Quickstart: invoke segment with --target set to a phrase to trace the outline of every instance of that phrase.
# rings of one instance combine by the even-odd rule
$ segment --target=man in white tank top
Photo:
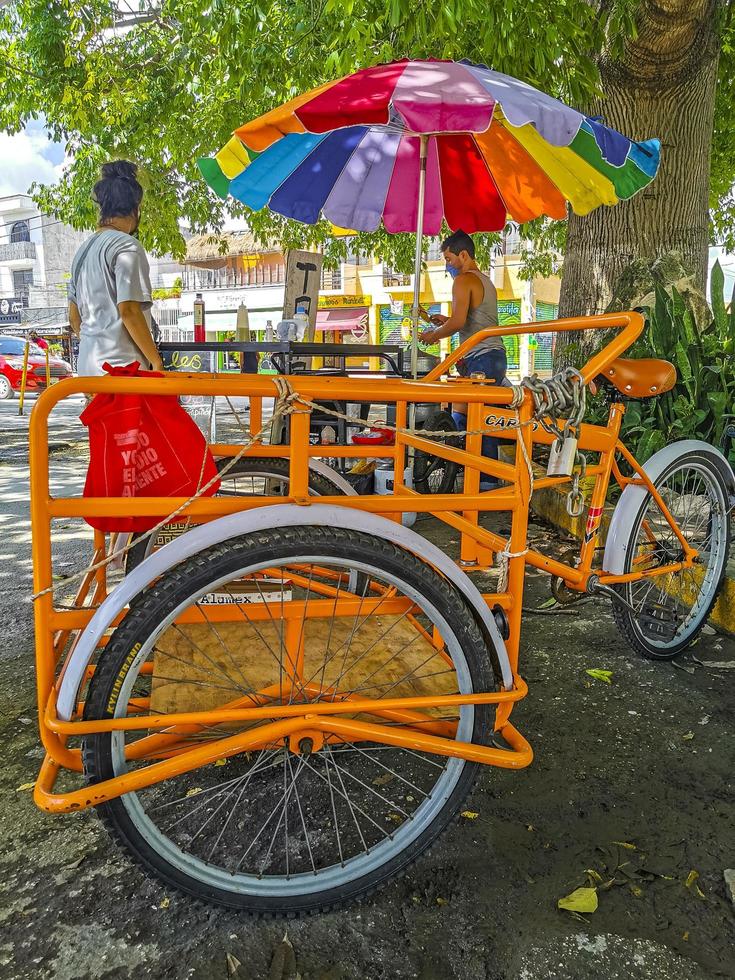
[[[470,235],[458,230],[441,243],[441,249],[445,259],[447,272],[453,278],[452,297],[452,312],[449,317],[439,314],[430,317],[435,329],[425,331],[419,336],[422,343],[431,344],[457,333],[462,344],[478,332],[498,325],[497,294],[490,277],[480,271],[475,260],[475,245]],[[507,368],[506,352],[501,336],[494,336],[479,341],[457,365],[460,374],[466,376],[482,373],[490,384],[503,385]],[[498,459],[498,439],[486,435],[482,441],[482,456]],[[466,429],[466,405],[453,404],[452,416],[459,430]],[[489,477],[482,477],[481,490],[495,489],[499,482]]]

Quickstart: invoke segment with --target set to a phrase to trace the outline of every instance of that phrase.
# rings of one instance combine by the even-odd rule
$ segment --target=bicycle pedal
[[[662,609],[660,612],[665,614],[665,618],[642,611],[638,616],[638,623],[642,630],[650,636],[658,639],[671,640],[676,635],[678,624],[677,617],[674,616]]]

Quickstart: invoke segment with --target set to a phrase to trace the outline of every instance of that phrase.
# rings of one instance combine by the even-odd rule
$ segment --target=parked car
[[[0,336],[0,400],[13,398],[15,391],[20,391],[22,379],[24,354],[27,341],[23,338],[12,336]],[[26,385],[26,391],[30,393],[38,393],[46,389],[46,353],[37,345],[30,341]],[[49,357],[49,373],[52,382],[73,376],[71,364],[53,355]]]

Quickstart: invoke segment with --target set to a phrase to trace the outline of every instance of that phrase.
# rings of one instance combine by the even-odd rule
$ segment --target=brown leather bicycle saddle
[[[610,383],[623,395],[637,399],[651,397],[672,390],[677,379],[676,367],[671,363],[661,359],[632,359],[618,358],[605,369],[601,376]]]

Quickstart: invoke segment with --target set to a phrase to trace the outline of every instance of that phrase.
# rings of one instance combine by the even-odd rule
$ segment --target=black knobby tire
[[[475,620],[459,592],[438,573],[415,556],[371,535],[338,529],[304,526],[255,532],[211,548],[177,566],[136,599],[108,645],[90,685],[85,711],[85,719],[111,718],[116,712],[117,700],[131,666],[135,645],[145,644],[169,614],[210,584],[267,560],[300,558],[311,553],[324,562],[330,557],[365,563],[367,557],[380,570],[407,584],[443,617],[460,652],[464,670],[470,676],[472,691],[496,689],[490,656]],[[131,816],[123,797],[97,807],[104,824],[131,858],[169,885],[204,901],[267,915],[291,915],[319,911],[365,895],[401,872],[425,850],[455,817],[476,779],[479,764],[431,757],[455,765],[451,794],[439,794],[429,813],[430,821],[409,845],[367,874],[326,890],[267,898],[211,885],[168,861]],[[90,783],[98,782],[115,776],[111,734],[87,736],[82,749],[85,775]],[[468,710],[470,741],[487,745],[492,734],[494,711],[491,705],[480,705]]]
[[[436,493],[445,494],[453,492],[460,465],[451,461],[417,450],[414,457],[413,478],[414,488],[424,494]],[[419,427],[431,431],[444,431],[450,434],[457,431],[453,418],[448,412],[438,411],[430,414]],[[450,435],[446,438],[437,437],[437,441],[454,448],[461,448],[461,439]]]
[[[707,566],[703,572],[703,588],[697,598],[697,608],[675,635],[667,638],[663,630],[661,635],[655,635],[656,626],[643,600],[641,612],[644,616],[636,617],[630,610],[616,602],[612,603],[612,614],[616,625],[632,648],[649,660],[670,660],[694,643],[702,631],[724,582],[731,537],[729,516],[728,491],[719,469],[709,455],[695,452],[687,455],[684,462],[681,457],[667,467],[653,483],[660,493],[670,478],[688,467],[703,474],[715,501],[716,510],[705,523],[708,537],[714,538],[717,532],[717,553],[711,569]],[[628,548],[622,573],[627,574],[633,570],[633,560],[644,520],[651,506],[661,514],[651,495],[647,493],[643,499],[631,527],[631,543]],[[623,584],[615,587],[624,598],[635,605],[634,584]],[[670,550],[665,560],[667,564],[678,557]],[[674,601],[669,591],[660,605]],[[698,541],[690,541],[694,547],[698,547]],[[682,527],[682,531],[687,538],[686,528]],[[683,589],[683,584],[672,588]],[[681,582],[685,572],[679,574]],[[696,581],[690,576],[689,581]]]
[[[243,457],[228,470],[223,479],[235,479],[239,477],[255,476],[280,479],[287,483],[289,479],[289,459],[277,457],[258,458],[252,457]],[[150,554],[154,547],[153,536],[142,538],[134,534],[132,540],[132,547],[126,553],[124,559],[124,570],[127,575],[135,568]],[[344,491],[323,475],[310,469],[309,476],[309,486],[310,494],[315,496],[344,495]],[[217,470],[222,470],[229,461],[228,457],[216,459]]]

